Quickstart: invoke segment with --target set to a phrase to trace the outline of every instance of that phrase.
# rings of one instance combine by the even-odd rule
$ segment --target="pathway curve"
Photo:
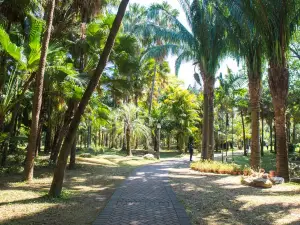
[[[183,160],[179,160],[175,161],[167,161],[156,164],[149,165],[136,169],[123,183],[114,193],[106,206],[102,211],[96,220],[92,225],[163,225],[189,225],[191,224],[183,206],[177,201],[176,196],[172,189],[168,183],[168,169],[174,167],[174,164],[182,164]]]

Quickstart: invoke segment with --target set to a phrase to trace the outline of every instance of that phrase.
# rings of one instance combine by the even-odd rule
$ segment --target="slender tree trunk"
[[[70,160],[69,165],[69,169],[73,169],[75,168],[76,160],[76,150],[77,138],[75,138],[71,149]]]
[[[209,158],[208,145],[209,139],[208,141],[209,133],[209,102],[208,95],[209,93],[208,86],[207,82],[204,82],[204,92],[203,113],[202,139],[202,151],[201,155],[202,159],[207,159]]]
[[[256,75],[248,74],[249,84],[250,105],[251,111],[251,156],[250,163],[252,168],[256,170],[261,167],[260,166],[261,155],[260,152],[259,129],[259,123],[260,115],[259,117],[260,104],[259,106],[261,91],[261,84],[260,75]]]
[[[127,154],[128,156],[132,156],[131,148],[130,144],[131,136],[131,132],[129,126],[127,126],[126,133],[126,142],[127,148],[126,146],[127,150]]]
[[[76,109],[77,105],[77,101],[75,101],[71,99],[68,103],[68,107],[65,113],[63,123],[61,126],[60,124],[55,138],[56,140],[57,141],[53,142],[51,154],[50,158],[51,162],[55,164],[57,160],[58,155],[60,151],[63,140],[68,129],[72,118],[74,114],[74,110]]]
[[[37,137],[37,139],[36,142],[37,140],[35,152],[35,157],[37,157],[39,155],[41,146],[42,129],[42,124],[39,124],[38,132]]]
[[[261,112],[262,110],[261,115],[261,127],[262,125],[261,130],[261,156],[264,156],[264,122],[263,113],[264,115],[263,107],[261,107]]]
[[[285,67],[270,63],[269,74],[269,84],[272,97],[272,101],[274,109],[275,117],[275,122],[276,144],[276,149],[277,153],[276,155],[276,159],[277,175],[283,177],[287,181],[289,181],[289,176],[288,153],[287,141],[286,126],[286,105],[288,93],[289,73]]]
[[[50,152],[51,148],[52,130],[52,121],[51,117],[52,111],[52,102],[50,96],[51,95],[47,95],[47,123],[45,139],[44,151],[47,155]],[[49,92],[50,88],[50,85],[48,85],[47,89]]]
[[[276,136],[277,138],[276,134],[275,123],[275,119],[274,122],[274,128],[273,126],[274,134],[274,151],[276,155],[277,153],[277,140]]]
[[[89,101],[89,100],[98,84],[107,62],[117,34],[119,30],[120,26],[128,4],[129,0],[122,0],[119,7],[116,17],[114,21],[108,37],[97,67],[86,89],[78,107],[76,111],[73,119],[71,123],[63,144],[59,157],[57,165],[55,169],[52,183],[49,191],[49,195],[55,197],[60,196],[62,188],[63,180],[68,156],[72,145],[75,138],[76,132],[80,122],[80,120]]]
[[[226,162],[227,160],[228,153],[229,147],[228,138],[228,134],[229,120],[229,116],[227,112],[226,113],[226,126],[225,130],[226,128],[225,132],[225,136],[226,144],[225,148],[227,149],[225,149],[226,155]]]
[[[295,117],[293,120],[293,127],[292,136],[293,142],[291,143],[296,144],[296,128]]]
[[[244,156],[247,156],[246,143],[245,127],[244,118],[243,111],[241,109],[241,115],[242,123],[243,137],[243,142]]]
[[[156,80],[157,67],[157,63],[155,59],[154,69],[154,73],[152,81],[151,89],[149,99],[149,107],[148,112],[149,116],[151,114],[152,106],[154,91],[155,84]]]
[[[290,139],[291,135],[291,132],[290,131],[291,127],[290,116],[288,113],[286,116],[286,124],[287,132],[286,130],[287,135],[287,139],[288,145],[291,141],[291,137]]]
[[[274,151],[273,150],[273,126],[272,121],[271,119],[270,126],[270,152]]]
[[[210,78],[207,82],[208,82],[208,122],[208,156],[210,160],[213,160],[214,158],[214,144],[215,146],[214,139],[214,86],[215,80],[214,78]]]
[[[47,56],[48,47],[50,39],[54,12],[55,6],[55,0],[51,0],[49,3],[49,8],[47,22],[47,28],[43,38],[43,41],[41,51],[41,55],[38,72],[36,76],[36,87],[33,101],[32,122],[31,127],[28,144],[28,148],[26,157],[26,161],[24,169],[24,178],[26,181],[30,181],[33,179],[34,161],[34,152],[36,148],[36,144],[38,132],[39,120],[42,102],[42,98],[44,78],[45,69]]]

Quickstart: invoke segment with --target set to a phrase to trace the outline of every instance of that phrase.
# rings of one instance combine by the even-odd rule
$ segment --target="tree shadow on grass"
[[[240,185],[240,178],[235,176],[204,174],[184,168],[182,169],[171,169],[170,175],[172,182],[172,189],[176,192],[177,196],[183,203],[192,219],[193,224],[237,224],[242,225],[253,224],[257,225],[280,224],[291,224],[293,225],[300,224],[300,187],[291,187],[282,185],[276,186],[271,189],[263,189],[245,186]]]
[[[14,183],[22,179],[22,175],[18,174],[1,179],[0,192],[0,224],[79,224],[91,224],[95,219],[110,197],[113,193],[116,187],[120,185],[122,181],[126,178],[133,168],[129,167],[111,166],[106,165],[102,166],[96,163],[88,162],[83,164],[79,163],[75,170],[66,170],[66,172],[62,198],[52,199],[46,196],[52,180],[53,168],[43,168],[35,170],[35,176],[40,178],[35,180],[30,184],[22,182]]]

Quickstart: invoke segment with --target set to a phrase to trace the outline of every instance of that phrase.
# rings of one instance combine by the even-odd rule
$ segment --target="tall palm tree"
[[[148,53],[149,55],[157,57],[164,55],[168,52],[179,55],[176,61],[176,73],[177,73],[183,61],[194,61],[200,72],[204,85],[204,113],[202,139],[202,158],[207,159],[213,159],[214,139],[214,91],[215,75],[218,69],[220,60],[225,56],[226,51],[225,47],[226,39],[224,21],[219,12],[214,6],[212,2],[200,0],[187,0],[183,1],[179,1],[187,19],[189,27],[185,27],[178,19],[166,10],[158,6],[152,9],[152,13],[161,12],[171,21],[173,25],[171,28],[165,27],[160,27],[153,23],[147,25],[146,28],[153,32],[156,38],[163,39],[165,44],[151,48]]]
[[[269,85],[272,97],[272,102],[274,107],[276,140],[277,149],[276,164],[278,175],[283,177],[289,181],[288,155],[287,146],[286,121],[286,107],[288,91],[289,77],[289,71],[287,65],[287,55],[291,38],[294,31],[299,22],[300,4],[299,0],[258,0],[254,1],[248,0],[235,0],[231,2],[236,6],[236,10],[239,10],[240,15],[246,15],[254,23],[255,27],[261,35],[266,47],[266,55],[269,66],[268,73],[269,81]]]
[[[26,161],[24,169],[24,178],[26,181],[30,181],[33,179],[34,159],[35,151],[37,143],[37,139],[39,124],[40,114],[42,102],[42,98],[44,83],[44,74],[45,72],[48,47],[50,39],[54,12],[55,6],[55,0],[49,0],[49,8],[47,14],[48,14],[46,31],[44,35],[41,50],[41,56],[38,71],[36,75],[36,87],[34,95],[33,104],[32,116],[32,120],[30,132],[26,157]]]
[[[49,191],[49,195],[55,197],[60,196],[62,188],[63,180],[68,156],[70,152],[72,145],[74,141],[78,126],[79,126],[80,120],[89,101],[94,91],[98,85],[100,79],[105,68],[106,64],[108,60],[121,24],[122,20],[126,10],[129,0],[122,0],[117,13],[105,45],[100,58],[96,69],[88,85],[74,114],[74,117],[71,122],[63,144],[59,156],[58,162],[54,172],[53,180]]]
[[[223,18],[229,22],[227,27],[229,35],[228,39],[232,49],[238,57],[242,57],[245,61],[247,71],[249,91],[250,102],[251,118],[251,128],[252,132],[251,139],[251,157],[250,164],[253,169],[258,169],[260,166],[260,151],[259,128],[261,89],[262,67],[263,47],[263,43],[261,34],[255,29],[253,29],[254,25],[253,21],[249,20],[248,16],[243,16],[232,6],[236,6],[230,1],[226,1],[226,3],[230,12],[230,16]]]

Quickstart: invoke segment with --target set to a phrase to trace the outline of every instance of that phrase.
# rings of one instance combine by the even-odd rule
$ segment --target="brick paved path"
[[[168,168],[170,168],[177,163],[182,163],[182,161],[169,161],[156,164],[150,165],[139,168],[128,178],[123,183],[115,192],[106,206],[94,223],[94,225],[186,225],[190,224],[188,217],[181,203],[178,202],[175,194],[168,183]]]

